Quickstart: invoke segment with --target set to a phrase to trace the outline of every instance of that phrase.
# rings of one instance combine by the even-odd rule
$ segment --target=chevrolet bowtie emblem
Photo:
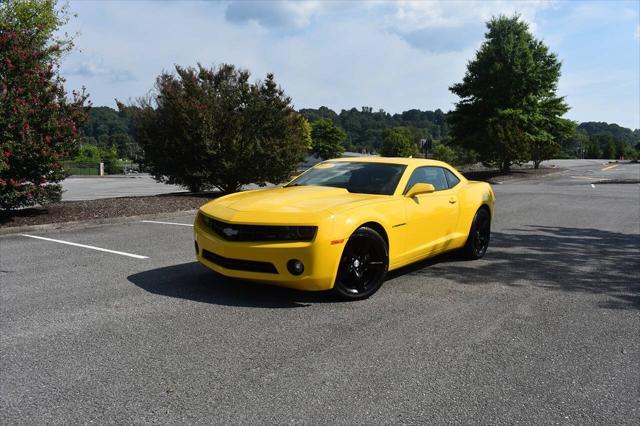
[[[231,228],[225,228],[221,231],[223,232],[225,236],[230,237],[238,235],[239,231]]]

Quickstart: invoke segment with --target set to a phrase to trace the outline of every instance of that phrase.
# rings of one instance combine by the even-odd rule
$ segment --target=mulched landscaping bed
[[[532,178],[557,172],[563,170],[563,169],[556,167],[542,167],[538,169],[524,168],[512,169],[510,173],[507,174],[503,174],[496,170],[479,170],[463,172],[463,174],[467,179],[471,180],[486,181],[492,184],[498,184],[510,180]]]
[[[68,201],[40,207],[23,209],[10,212],[0,212],[0,227],[11,227],[91,220],[164,213],[178,212],[198,209],[201,205],[218,196],[218,193],[191,194],[181,194],[177,193],[151,196],[108,198],[84,201]]]
[[[0,211],[0,227],[5,228],[21,226],[38,225],[93,220],[101,220],[112,218],[177,212],[197,209],[211,199],[216,198],[220,194],[215,192],[198,194],[180,193],[149,196],[109,198],[85,201],[68,201],[49,205],[45,207],[28,208],[9,212]],[[470,171],[463,173],[467,178],[473,180],[482,180],[495,184],[514,179],[530,178],[558,171],[558,168],[548,168],[530,169],[515,169],[510,173],[505,175],[491,170]]]

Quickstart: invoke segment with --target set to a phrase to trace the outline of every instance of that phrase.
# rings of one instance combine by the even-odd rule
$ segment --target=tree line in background
[[[354,152],[375,153],[381,153],[385,131],[395,128],[406,128],[410,133],[411,138],[416,144],[422,139],[430,138],[438,140],[445,138],[449,132],[445,113],[438,109],[434,111],[424,111],[413,109],[397,114],[391,114],[382,110],[375,111],[370,107],[364,106],[360,110],[353,108],[337,113],[329,108],[323,106],[317,109],[306,108],[299,111],[312,123],[321,119],[329,120],[336,126],[344,130],[346,134],[344,145],[345,150]]]
[[[378,112],[370,112],[371,108],[344,110],[339,114],[326,107],[315,109],[302,109],[298,111],[309,120],[312,125],[318,122],[321,129],[312,137],[312,141],[326,141],[320,138],[321,132],[336,134],[335,130],[328,130],[327,122],[335,129],[344,134],[337,148],[323,148],[320,142],[314,146],[313,152],[318,153],[320,158],[330,158],[338,156],[346,151],[365,153],[381,153],[385,133],[399,129],[407,129],[405,134],[416,148],[416,152],[420,151],[420,140],[425,139],[432,142],[431,154],[440,157],[453,156],[456,160],[450,162],[458,164],[467,164],[477,157],[473,152],[463,150],[453,143],[446,123],[432,134],[434,126],[429,120],[415,121],[404,118],[403,126],[394,120],[383,123],[377,122],[378,129],[376,143],[362,143],[355,146],[348,141],[358,140],[367,141],[362,135],[368,132],[344,127],[338,116],[348,112],[354,122],[368,123],[367,115],[382,114]],[[559,151],[556,158],[581,158],[604,159],[635,158],[640,150],[640,129],[631,129],[603,122],[582,122],[576,127],[575,131],[559,140]],[[116,147],[118,157],[138,161],[142,152],[141,148],[134,138],[129,116],[109,107],[91,107],[87,124],[82,129],[82,143],[94,145],[102,150]],[[422,111],[413,109],[399,114],[383,114],[391,116],[424,116],[436,114],[439,110],[434,111]],[[324,118],[327,113],[315,114],[319,111],[330,111],[336,119]],[[448,115],[443,113],[444,121]]]
[[[452,112],[411,110],[396,115],[366,107],[335,112],[328,108],[293,110],[292,101],[269,73],[264,80],[250,81],[250,72],[225,63],[216,67],[180,67],[157,77],[153,94],[129,105],[118,103],[118,111],[107,107],[90,108],[85,91],[66,93],[58,70],[62,54],[73,47],[72,39],[55,36],[68,19],[66,8],[56,8],[56,0],[6,0],[0,6],[0,206],[4,209],[56,201],[62,196],[60,182],[67,174],[63,160],[74,158],[80,162],[104,162],[111,173],[123,158],[137,161],[159,181],[181,185],[193,191],[216,188],[228,194],[247,184],[279,183],[288,179],[310,152],[323,159],[340,156],[345,150],[403,157],[422,155],[421,148],[429,147],[429,156],[457,165],[481,162],[508,172],[511,165],[533,160],[536,167],[544,160],[560,156],[568,158],[637,158],[640,147],[640,132],[605,123],[576,123],[563,118],[569,106],[555,93],[561,64],[542,42],[534,38],[519,16],[494,18],[487,23],[486,39],[469,65],[463,80],[449,89],[461,98]]]

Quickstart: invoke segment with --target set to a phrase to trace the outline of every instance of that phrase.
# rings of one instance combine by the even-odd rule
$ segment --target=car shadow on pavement
[[[456,284],[469,285],[498,284],[516,287],[532,286],[553,291],[578,292],[607,295],[610,299],[599,302],[598,307],[614,309],[640,309],[640,235],[619,233],[595,229],[541,226],[525,226],[521,228],[492,233],[491,245],[485,257],[477,261],[465,261],[453,251],[388,273],[388,281],[401,277],[421,277],[423,282],[429,283],[429,278],[446,279]],[[208,303],[235,306],[274,308],[308,307],[310,303],[336,302],[330,294],[301,291],[232,279],[220,275],[195,262],[191,262],[142,272],[128,276],[129,281],[151,293]]]
[[[556,291],[577,292],[607,295],[610,299],[599,302],[598,307],[614,309],[640,309],[640,235],[620,233],[596,229],[546,226],[525,226],[517,229],[511,229],[501,232],[492,232],[490,249],[482,260],[461,262],[454,254],[445,254],[392,272],[390,278],[397,276],[415,276],[444,278],[463,285],[501,284],[515,287],[532,286]]]
[[[308,306],[312,303],[335,302],[327,292],[306,292],[264,284],[256,283],[228,278],[214,272],[196,262],[190,262],[182,264],[164,267],[138,273],[128,276],[128,280],[137,286],[151,293],[201,302],[221,305],[266,308],[298,308]]]

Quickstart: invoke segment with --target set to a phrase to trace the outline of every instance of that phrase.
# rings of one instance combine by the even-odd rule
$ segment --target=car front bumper
[[[332,289],[344,245],[344,241],[337,242],[324,237],[322,232],[318,232],[314,240],[310,242],[231,242],[223,239],[204,225],[198,215],[194,225],[194,235],[197,260],[207,267],[225,276],[246,280],[266,283],[310,291],[319,291]],[[292,274],[287,267],[287,262],[293,259],[301,261],[304,265],[304,271],[299,275]]]

